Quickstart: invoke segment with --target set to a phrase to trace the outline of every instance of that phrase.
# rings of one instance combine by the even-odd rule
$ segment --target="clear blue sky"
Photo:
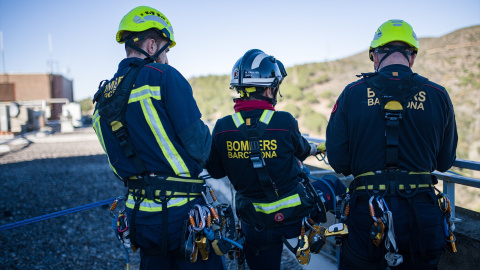
[[[54,72],[62,74],[74,80],[75,100],[93,96],[100,80],[111,78],[119,62],[125,55],[123,45],[116,44],[115,37],[121,17],[137,5],[149,5],[163,12],[173,24],[177,45],[168,54],[170,64],[176,68],[186,77],[214,74],[229,74],[234,62],[249,49],[256,48],[261,49],[281,60],[287,67],[298,64],[338,59],[366,50],[378,26],[388,19],[403,19],[410,23],[419,37],[438,37],[464,27],[480,24],[480,0],[445,0],[369,1],[277,0],[244,0],[240,1],[224,0],[191,0],[149,1],[105,0],[41,0],[0,0],[0,29],[3,33],[4,59],[1,54],[0,73],[47,73],[50,69],[47,63],[51,57],[54,63]],[[49,52],[49,33],[52,38],[52,53]]]

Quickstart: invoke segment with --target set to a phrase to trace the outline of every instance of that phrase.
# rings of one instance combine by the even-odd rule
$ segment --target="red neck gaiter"
[[[275,111],[275,110],[272,104],[267,101],[263,100],[247,100],[247,101],[240,99],[236,99],[235,102],[234,108],[235,112],[246,111],[248,111],[256,109],[270,110]]]

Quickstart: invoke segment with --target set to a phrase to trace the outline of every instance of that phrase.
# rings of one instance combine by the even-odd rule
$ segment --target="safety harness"
[[[269,201],[273,201],[279,198],[278,190],[274,181],[270,177],[264,160],[260,148],[259,138],[264,134],[265,130],[273,115],[274,111],[269,110],[265,110],[260,118],[256,128],[252,128],[248,129],[242,117],[240,111],[232,116],[233,120],[240,132],[244,137],[248,139],[250,146],[251,151],[250,158],[261,185],[261,186],[267,197]]]
[[[380,73],[361,73],[368,88],[374,92],[380,103],[381,113],[385,120],[386,152],[384,170],[369,172],[356,176],[349,188],[350,192],[365,192],[370,199],[369,207],[371,216],[374,221],[370,235],[373,242],[377,247],[383,239],[388,252],[385,256],[388,266],[398,266],[403,260],[402,255],[397,253],[393,224],[393,218],[383,197],[387,196],[398,195],[405,198],[413,211],[409,219],[412,230],[415,226],[419,234],[418,243],[423,259],[429,259],[425,249],[425,243],[423,229],[420,225],[416,205],[418,201],[415,196],[421,188],[432,189],[437,182],[436,178],[428,172],[411,172],[399,169],[399,160],[398,153],[400,129],[400,124],[405,115],[408,102],[422,90],[428,79],[414,73],[402,79],[401,83],[396,80],[391,80]],[[373,262],[367,261],[359,256],[348,245],[344,245],[345,256],[354,263],[369,268]],[[411,255],[413,260],[415,241],[411,241]],[[374,209],[383,214],[378,217]],[[374,199],[377,204],[375,209],[372,203]],[[384,51],[391,53],[399,50]]]
[[[246,198],[237,193],[237,198],[241,203],[236,206],[242,221],[258,229],[256,225],[261,229],[290,224],[302,220],[302,229],[296,246],[294,247],[282,236],[282,240],[286,246],[296,257],[298,262],[303,265],[309,264],[310,259],[310,243],[315,234],[319,234],[315,237],[315,249],[311,252],[318,253],[323,246],[322,241],[322,233],[318,225],[308,238],[305,231],[305,223],[312,228],[314,227],[307,222],[307,218],[314,224],[313,218],[317,223],[325,223],[327,220],[326,209],[323,201],[307,177],[301,179],[298,186],[291,192],[287,194],[279,194],[278,190],[274,181],[270,177],[260,149],[260,145],[259,140],[265,132],[274,112],[270,110],[264,110],[256,126],[250,124],[250,119],[247,120],[248,125],[253,127],[248,128],[239,111],[231,117],[239,131],[249,142],[251,152],[250,159],[260,182],[262,188],[267,197],[267,202],[260,202]],[[271,245],[259,248],[250,243],[249,248],[258,254],[264,249],[269,249]],[[244,212],[244,209],[253,209],[250,207],[241,207],[252,203],[256,212]],[[285,219],[285,223],[281,223]]]
[[[428,172],[410,172],[399,169],[399,163],[398,152],[400,129],[400,123],[404,117],[408,102],[422,90],[428,79],[414,73],[407,77],[402,79],[402,84],[395,80],[391,80],[383,75],[378,73],[363,73],[360,75],[366,83],[368,88],[374,92],[379,101],[380,105],[381,113],[385,120],[386,152],[384,169],[380,171],[369,172],[356,176],[355,181],[352,182],[349,189],[353,191],[365,190],[369,196],[372,189],[374,195],[399,194],[403,197],[410,198],[414,196],[420,187],[430,187],[438,181]]]
[[[111,127],[112,132],[118,140],[126,156],[132,163],[137,171],[137,175],[124,181],[125,185],[132,194],[135,204],[130,224],[131,231],[130,236],[131,242],[133,246],[137,246],[135,230],[135,219],[141,203],[146,199],[151,200],[158,204],[162,204],[162,221],[163,227],[161,248],[142,248],[142,251],[149,256],[158,256],[167,257],[168,247],[168,203],[173,197],[178,198],[187,198],[187,201],[194,197],[200,197],[205,188],[203,179],[197,179],[166,175],[156,175],[151,173],[139,156],[129,135],[125,118],[125,114],[127,107],[129,98],[136,78],[141,68],[147,64],[153,62],[152,57],[157,57],[159,53],[166,48],[167,44],[158,52],[153,56],[143,60],[136,60],[131,63],[129,69],[123,77],[113,78],[109,83],[105,80],[100,83],[99,88],[92,101],[97,102],[97,110],[102,119]],[[135,46],[131,44],[128,46]]]

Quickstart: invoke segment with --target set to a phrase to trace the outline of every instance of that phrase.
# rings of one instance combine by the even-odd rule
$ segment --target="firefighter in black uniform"
[[[102,146],[106,153],[112,170],[128,187],[125,214],[128,218],[129,234],[122,234],[136,247],[140,248],[141,258],[140,269],[224,269],[223,258],[212,254],[206,259],[188,260],[189,255],[183,240],[187,233],[183,226],[193,205],[205,203],[200,192],[204,190],[204,180],[198,177],[209,155],[211,136],[208,128],[201,120],[201,114],[194,100],[191,87],[181,73],[168,64],[167,52],[176,44],[171,23],[159,10],[145,6],[139,6],[127,13],[120,22],[116,38],[117,42],[125,45],[127,57],[120,62],[118,70],[113,79],[102,85],[95,97],[96,105],[93,125]]]
[[[370,46],[369,57],[374,63],[375,73],[362,74],[363,78],[348,85],[340,95],[332,111],[327,130],[327,155],[331,166],[338,173],[355,177],[349,188],[350,195],[348,225],[349,235],[344,239],[341,252],[340,269],[385,269],[390,266],[396,269],[436,269],[441,255],[446,245],[444,218],[432,186],[438,181],[430,173],[435,170],[446,172],[456,159],[457,133],[453,106],[445,88],[411,71],[419,47],[417,38],[411,26],[403,20],[389,20],[379,27]]]
[[[240,93],[241,98],[235,100],[234,108],[236,113],[218,120],[213,131],[212,149],[206,167],[211,176],[218,179],[227,176],[236,190],[236,212],[242,222],[242,231],[246,238],[246,259],[250,269],[279,269],[283,246],[282,237],[291,238],[299,236],[302,224],[302,219],[312,211],[312,198],[305,196],[305,190],[298,184],[302,174],[297,159],[302,161],[310,155],[317,153],[316,144],[311,144],[300,134],[297,122],[289,112],[275,111],[276,98],[280,85],[287,74],[281,62],[259,50],[248,50],[234,65],[231,76],[231,88]]]

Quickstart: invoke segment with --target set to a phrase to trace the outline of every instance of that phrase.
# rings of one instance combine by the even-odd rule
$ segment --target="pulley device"
[[[444,235],[446,239],[447,243],[447,248],[450,252],[455,253],[457,252],[456,245],[455,243],[456,239],[455,235],[453,233],[455,229],[455,225],[452,219],[452,215],[451,213],[452,211],[450,201],[447,195],[446,195],[435,188],[436,189],[438,193],[437,194],[438,202],[440,209],[444,215],[444,222],[443,227],[444,231]]]
[[[128,224],[128,220],[125,211],[125,203],[126,199],[124,196],[120,196],[115,199],[110,208],[110,215],[112,219],[112,228],[114,233],[117,238],[123,245],[125,250],[126,256],[126,268],[129,269],[129,257],[128,248],[132,248],[134,252],[137,250],[136,247],[131,245],[130,236],[130,228]],[[119,203],[122,203],[122,208],[116,213],[115,211]]]

